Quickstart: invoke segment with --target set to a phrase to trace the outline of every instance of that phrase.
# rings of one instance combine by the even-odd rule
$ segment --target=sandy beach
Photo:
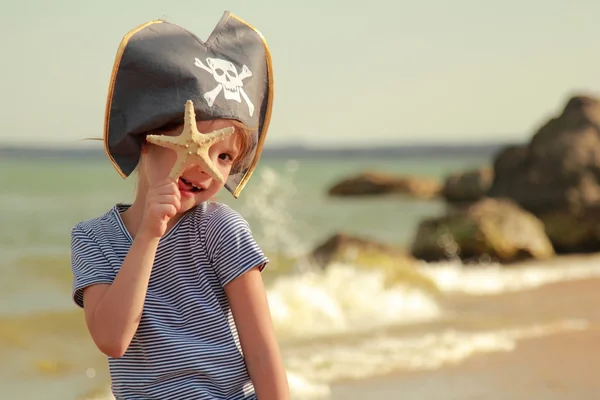
[[[477,355],[459,364],[448,366],[434,371],[398,373],[366,381],[340,383],[332,387],[332,399],[362,399],[379,400],[402,399],[516,399],[557,399],[584,400],[600,398],[600,278],[553,284],[533,290],[495,296],[455,299],[455,305],[466,310],[470,309],[474,312],[488,313],[493,310],[496,315],[525,320],[535,316],[544,319],[564,318],[583,319],[589,322],[588,329],[578,332],[559,333],[539,338],[521,340],[512,352],[500,352]]]

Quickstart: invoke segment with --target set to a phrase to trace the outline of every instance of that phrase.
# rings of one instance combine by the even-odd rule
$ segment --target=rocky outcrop
[[[493,179],[493,168],[483,168],[480,169],[456,173],[449,175],[446,179],[442,191],[442,195],[445,200],[450,203],[468,203],[475,202],[486,196],[487,192],[491,186]]]
[[[559,116],[551,119],[536,132],[529,143],[523,146],[513,146],[505,149],[498,154],[494,162],[494,180],[487,195],[498,198],[509,198],[537,216],[544,222],[549,237],[558,252],[600,251],[600,229],[596,228],[600,205],[600,100],[587,96],[577,96],[570,99]]]
[[[398,176],[375,172],[366,172],[356,176],[350,177],[339,182],[332,186],[327,193],[331,196],[358,196],[396,194],[410,195],[415,197],[429,199],[439,195],[441,188],[441,182],[430,178]]]
[[[410,254],[403,249],[363,237],[349,235],[344,233],[336,233],[314,249],[311,255],[313,261],[322,267],[325,267],[335,262],[358,263],[372,263],[373,260],[381,257],[394,259],[405,265],[412,266],[415,260]]]
[[[583,253],[596,252],[600,251],[600,226],[598,221],[600,221],[600,206],[589,206],[582,210],[576,211],[566,209],[548,210],[538,213],[538,216],[545,226],[546,232],[552,243],[557,253]]]
[[[466,262],[475,261],[498,261],[504,263],[509,263],[531,258],[540,259],[548,259],[554,255],[554,250],[545,232],[543,224],[533,215],[523,210],[510,200],[505,200],[485,198],[467,207],[452,211],[447,215],[422,221],[418,228],[412,247],[412,256],[427,261],[436,261],[455,258],[459,258]]]
[[[420,287],[434,293],[438,291],[433,281],[418,271],[415,267],[417,260],[406,250],[367,238],[349,235],[342,233],[336,233],[314,249],[310,256],[311,261],[322,268],[326,268],[336,263],[350,265],[358,268],[379,270],[384,272],[388,284],[405,284]]]

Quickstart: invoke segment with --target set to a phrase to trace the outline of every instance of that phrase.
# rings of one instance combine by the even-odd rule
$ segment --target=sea
[[[442,154],[399,157],[370,155],[302,157],[265,156],[238,200],[223,191],[218,198],[238,210],[249,222],[256,239],[272,260],[265,274],[267,293],[293,396],[295,400],[332,399],[332,385],[407,371],[439,370],[484,353],[512,351],[520,340],[565,331],[586,329],[587,321],[547,316],[520,318],[494,314],[493,307],[467,311],[455,306],[457,297],[483,303],[492,295],[530,290],[551,283],[600,276],[599,262],[585,259],[531,263],[509,268],[491,263],[465,267],[458,262],[417,263],[416,270],[435,284],[429,288],[410,280],[389,282],[389,269],[336,263],[323,270],[308,263],[304,256],[335,233],[346,233],[405,248],[410,247],[420,220],[443,214],[447,206],[439,199],[425,200],[401,196],[337,198],[327,196],[328,188],[341,179],[367,170],[443,179],[449,173],[486,166],[491,162],[489,154]],[[0,399],[63,400],[112,400],[106,358],[95,348],[86,331],[83,314],[71,300],[71,273],[69,259],[69,232],[76,222],[102,214],[116,203],[133,201],[134,181],[121,179],[104,157],[57,157],[34,155],[0,156],[0,360]]]

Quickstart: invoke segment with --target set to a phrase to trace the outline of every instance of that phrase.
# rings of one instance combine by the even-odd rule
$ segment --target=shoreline
[[[600,392],[600,382],[596,372],[600,366],[600,327],[580,332],[557,333],[541,338],[524,339],[518,343],[516,349],[511,352],[500,352],[476,355],[457,365],[447,366],[438,370],[423,372],[400,372],[386,376],[359,381],[334,384],[331,388],[332,395],[330,400],[355,400],[367,398],[374,400],[413,399],[449,400],[480,399],[501,400],[509,398],[516,400],[535,399],[553,400],[590,399],[596,398]]]
[[[513,351],[499,351],[475,354],[456,364],[450,364],[435,370],[423,371],[397,371],[386,375],[359,380],[338,382],[331,385],[331,400],[355,400],[367,398],[371,400],[414,399],[448,400],[457,399],[540,399],[549,400],[594,399],[600,392],[600,381],[596,373],[600,368],[600,278],[589,278],[570,281],[553,283],[525,291],[488,296],[458,296],[452,300],[453,306],[464,312],[482,316],[491,314],[505,316],[513,320],[530,321],[534,318],[539,322],[563,319],[578,319],[587,321],[589,325],[585,330],[553,332],[543,336],[518,340]]]

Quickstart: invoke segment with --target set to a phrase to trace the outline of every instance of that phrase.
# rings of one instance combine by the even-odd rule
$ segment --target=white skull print
[[[217,96],[223,91],[225,99],[229,100],[233,100],[241,103],[242,97],[247,104],[250,116],[253,116],[254,106],[247,95],[243,88],[243,80],[251,76],[252,73],[245,64],[243,65],[242,70],[239,74],[234,64],[227,60],[216,58],[206,58],[206,62],[208,66],[204,65],[200,59],[195,58],[195,65],[212,74],[217,84],[216,88],[204,94],[204,97],[208,105],[212,107]]]

